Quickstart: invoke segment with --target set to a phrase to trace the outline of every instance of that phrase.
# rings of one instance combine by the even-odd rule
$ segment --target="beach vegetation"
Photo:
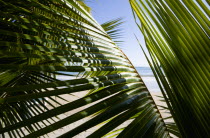
[[[208,78],[206,74],[207,70],[208,36],[208,27],[206,6],[201,2],[177,2],[167,1],[162,3],[157,1],[151,2],[130,0],[136,21],[145,37],[146,44],[152,60],[148,60],[154,72],[172,116],[175,122],[166,122],[142,79],[128,58],[118,46],[118,32],[116,28],[122,23],[121,19],[113,20],[101,25],[97,23],[90,13],[90,9],[74,0],[37,0],[13,1],[0,0],[0,7],[0,111],[0,136],[5,137],[37,137],[50,135],[54,132],[59,131],[59,137],[73,137],[90,129],[96,127],[87,137],[93,138],[104,137],[171,137],[171,134],[180,137],[188,137],[192,136],[201,137],[208,135],[208,87],[206,82]],[[65,127],[69,128],[63,133],[58,130]],[[57,78],[58,75],[68,79],[64,80]],[[189,3],[195,4],[191,8]],[[141,6],[146,10],[141,10]],[[186,21],[182,18],[186,16]],[[80,97],[81,93],[85,95]],[[149,14],[150,18],[146,18]]]

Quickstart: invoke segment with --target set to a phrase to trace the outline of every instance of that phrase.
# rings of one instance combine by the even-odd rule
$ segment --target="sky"
[[[92,14],[96,21],[101,24],[108,21],[112,19],[116,19],[117,18],[122,17],[125,22],[121,27],[123,32],[123,36],[122,40],[124,41],[122,45],[120,47],[130,60],[134,66],[142,66],[144,67],[149,66],[145,57],[134,35],[135,34],[138,38],[142,46],[145,48],[144,38],[143,37],[134,20],[133,16],[129,2],[129,0],[86,0],[87,5],[92,8]]]

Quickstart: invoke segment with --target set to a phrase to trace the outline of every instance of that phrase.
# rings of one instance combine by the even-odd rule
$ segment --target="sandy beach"
[[[63,127],[53,132],[47,134],[45,137],[47,136],[50,138],[54,138],[59,136],[73,129],[87,121],[91,119],[91,117],[85,117],[85,118],[71,124]],[[71,95],[69,94],[65,94],[60,97],[62,97],[66,99],[68,101],[65,101],[57,97],[53,97],[55,100],[62,104],[65,104],[78,99],[86,95],[87,93],[87,91],[82,91],[84,92],[78,92]],[[93,103],[93,104],[89,104],[85,106],[70,111],[52,118],[52,120],[47,119],[51,122],[55,121],[59,121],[59,119],[62,119],[72,115],[78,112],[83,110],[88,107],[94,104],[96,103]],[[95,131],[101,127],[98,125],[96,126],[91,128],[73,137],[74,138],[85,138]],[[160,105],[164,106],[166,105],[165,103],[160,101],[161,99],[161,98],[157,96],[162,96],[161,92],[155,92],[151,93],[152,96],[155,101],[156,105]],[[162,108],[158,107],[162,117],[164,118],[169,116],[169,115],[165,109],[163,110]],[[131,121],[131,120],[122,124],[115,129],[127,126]],[[56,103],[54,101],[54,103],[50,100],[48,98],[48,102],[49,101],[56,107],[61,106]],[[47,104],[46,105],[49,109],[53,108],[53,107]],[[27,135],[27,131],[23,129],[23,130]],[[8,134],[4,135],[7,137],[8,136],[9,138],[9,135]],[[170,119],[166,121],[174,121]],[[45,122],[46,124],[50,124],[46,121]],[[43,125],[40,126],[44,127]],[[43,138],[43,136],[40,137]]]
[[[52,138],[59,136],[64,133],[69,131],[70,130],[71,130],[90,119],[90,117],[86,117],[86,118],[80,120],[76,122],[66,126],[62,128],[48,134],[49,137]],[[61,97],[66,97],[64,98],[70,101],[73,101],[79,98],[84,96],[86,94],[85,90],[84,92],[80,92],[73,94],[76,96],[70,95],[64,95]],[[87,130],[86,131],[79,134],[73,137],[76,138],[84,138],[86,137],[99,128],[101,126],[96,126],[92,128]],[[161,92],[154,92],[150,94],[152,95],[152,96],[155,101],[156,104],[159,105],[165,106],[166,105],[165,103],[160,101],[161,99],[162,98],[156,96],[162,96]],[[78,108],[72,111],[64,113],[64,114],[57,116],[60,118],[66,118],[68,116],[72,115],[77,112],[82,110],[92,105],[90,104],[91,105],[84,106],[80,108]],[[159,110],[163,118],[168,117],[169,115],[166,110],[161,109],[163,108],[157,107],[161,110]],[[59,99],[55,99],[62,103],[66,103],[65,102]],[[130,122],[127,122],[120,126],[125,126]],[[173,121],[171,120],[166,120],[169,121]],[[59,106],[58,104],[57,106]]]

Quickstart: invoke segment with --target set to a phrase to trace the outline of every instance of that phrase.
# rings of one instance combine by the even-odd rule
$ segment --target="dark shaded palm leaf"
[[[208,61],[209,45],[210,42],[209,37],[209,19],[208,21],[209,13],[209,8],[205,1],[189,1],[185,0],[181,1],[173,1],[169,0],[163,1],[151,1],[129,0],[133,9],[137,24],[145,37],[146,45],[151,57],[149,61],[157,80],[160,82],[160,86],[165,99],[175,121],[181,133],[182,137],[210,137],[209,126],[210,121],[209,116],[209,87],[208,89],[209,81],[209,73],[208,69],[209,65]],[[170,125],[169,130],[175,132],[174,125]]]

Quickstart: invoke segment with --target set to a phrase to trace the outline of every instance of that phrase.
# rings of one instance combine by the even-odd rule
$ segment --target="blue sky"
[[[135,34],[138,38],[141,44],[145,47],[143,36],[141,34],[134,20],[130,5],[129,4],[129,0],[86,0],[87,5],[92,8],[92,14],[97,21],[101,24],[112,19],[117,19],[115,18],[123,17],[123,18],[125,22],[122,26],[123,32],[124,32],[123,37],[124,43],[120,46],[123,51],[128,57],[130,59],[134,66],[149,66],[137,41],[134,35]]]

